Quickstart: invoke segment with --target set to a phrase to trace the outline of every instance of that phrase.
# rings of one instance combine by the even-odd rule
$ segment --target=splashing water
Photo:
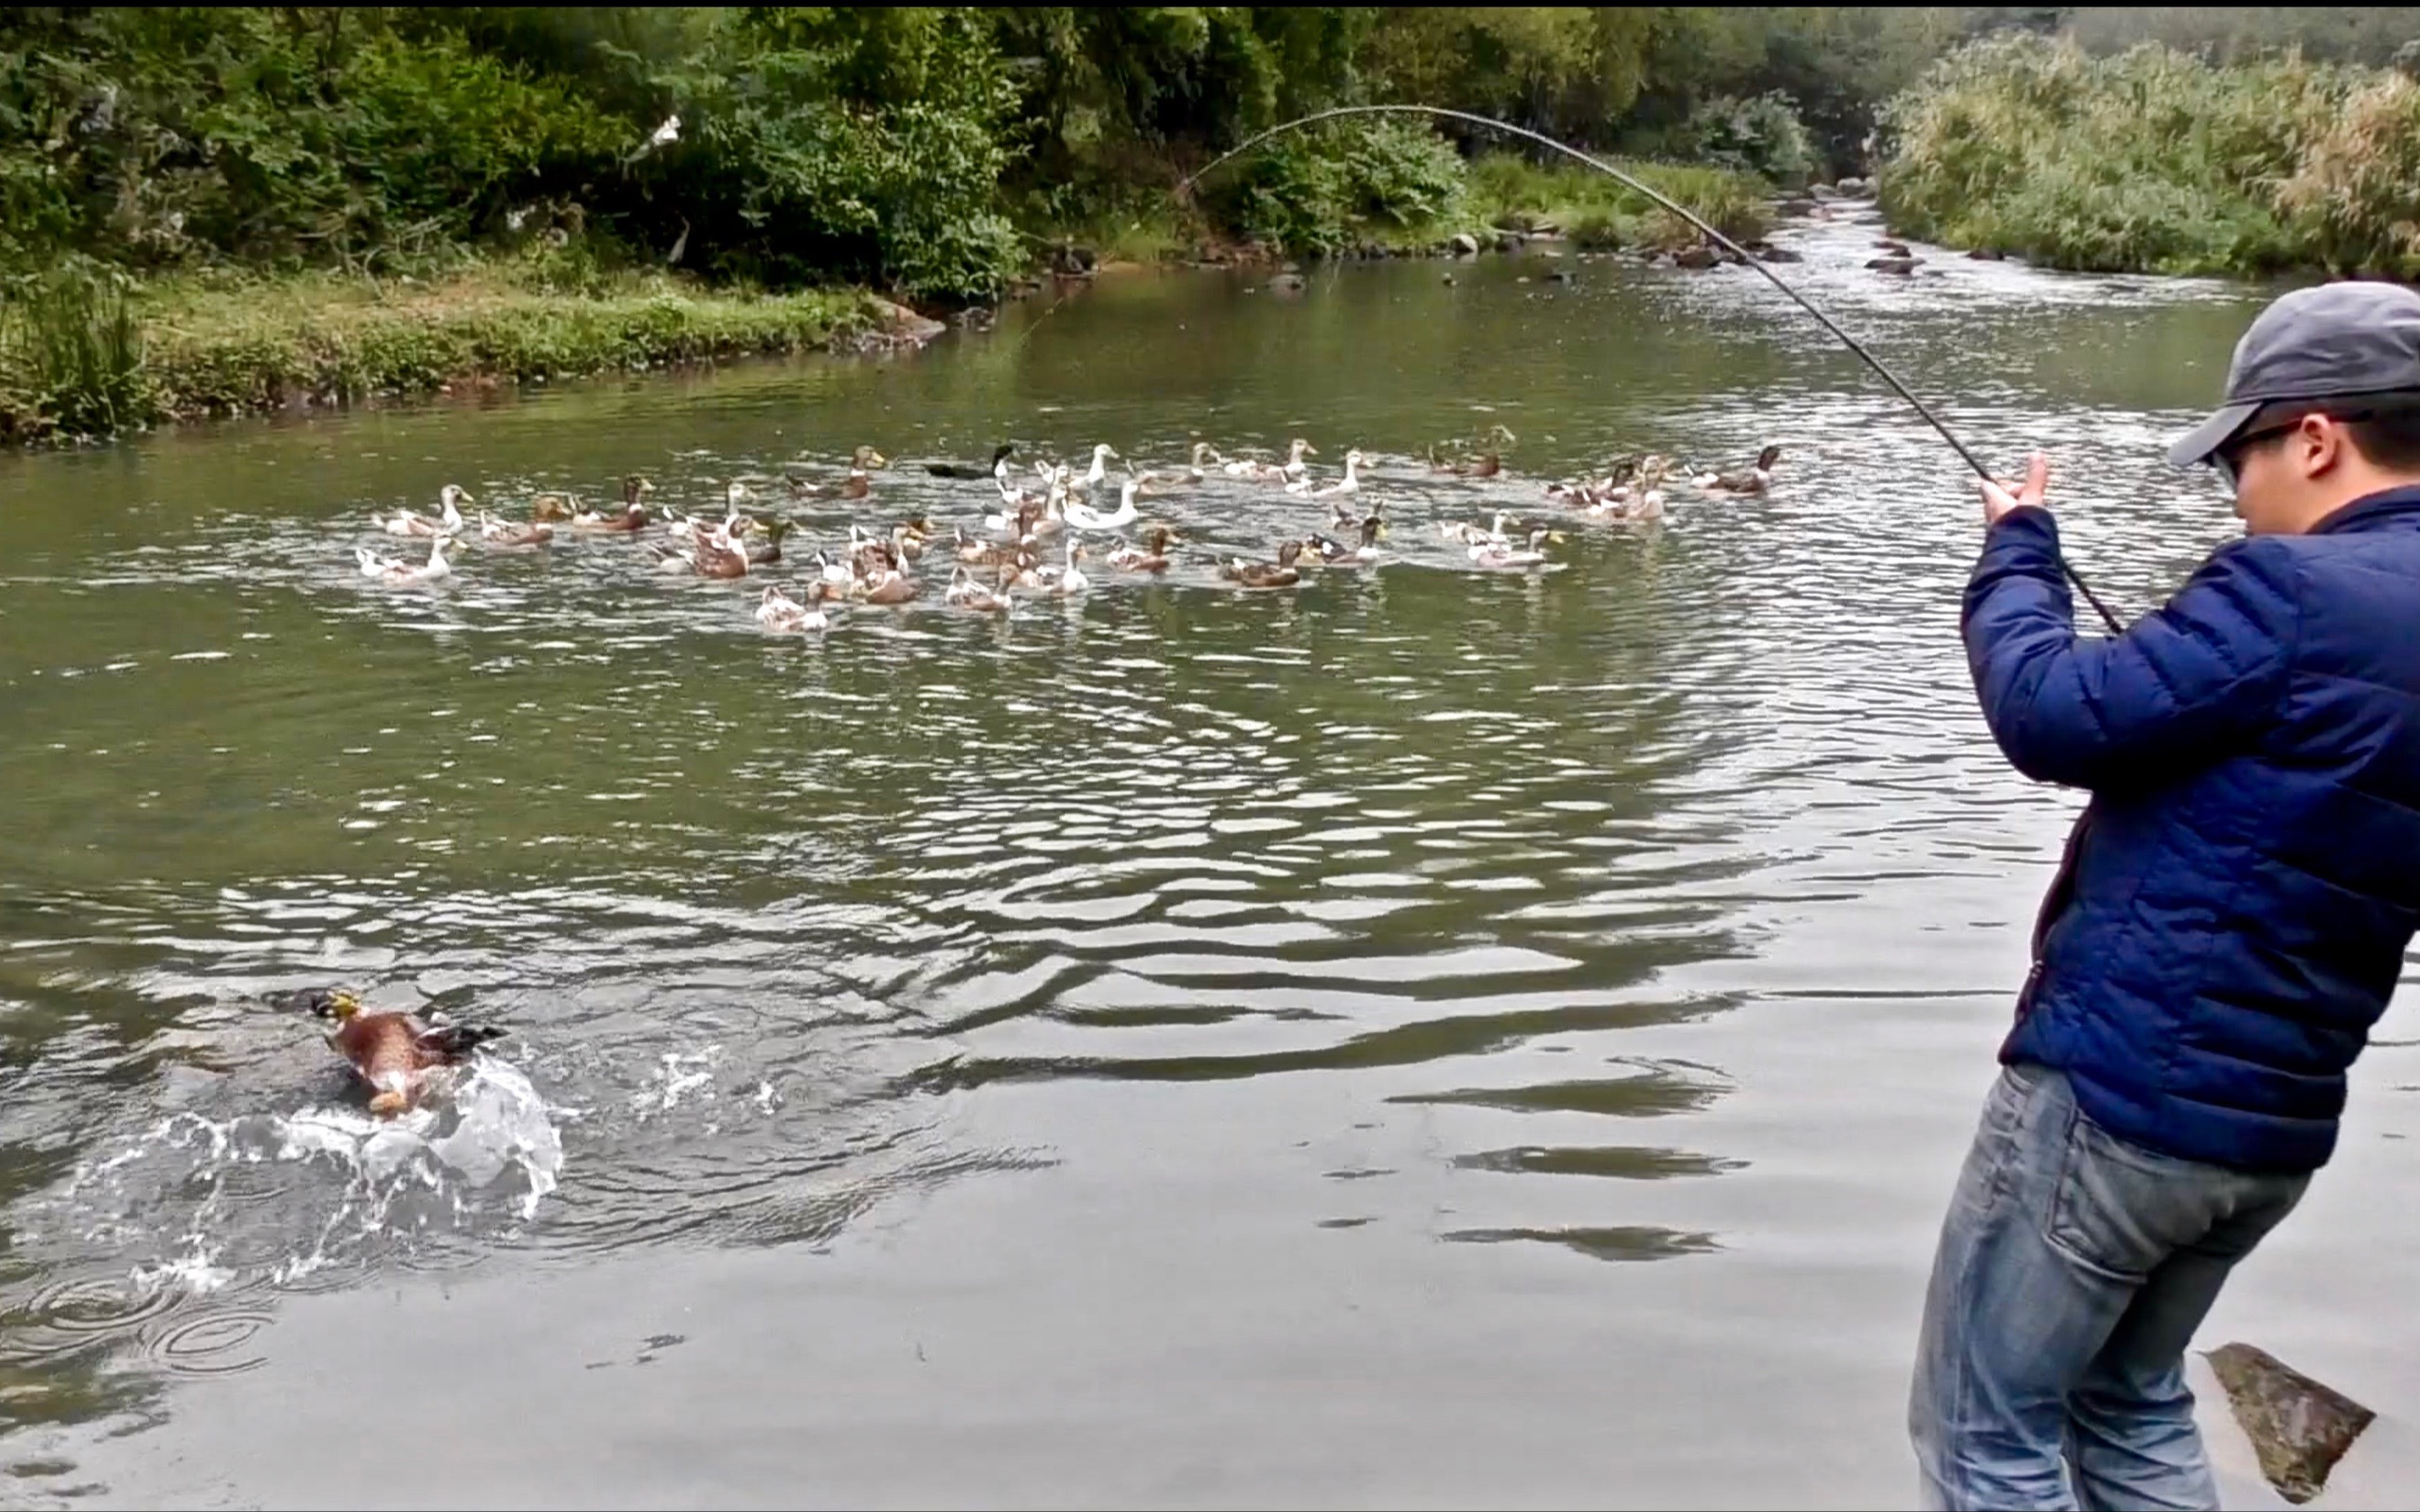
[[[166,1236],[144,1234],[142,1218],[163,1210],[163,1195],[178,1189],[206,1193],[168,1252],[132,1268],[135,1288],[210,1291],[245,1277],[290,1283],[341,1261],[365,1258],[398,1241],[474,1231],[493,1226],[501,1197],[521,1223],[535,1219],[542,1199],[558,1186],[565,1154],[551,1111],[524,1073],[503,1060],[482,1057],[459,1077],[450,1097],[387,1120],[347,1106],[309,1105],[288,1113],[240,1114],[220,1119],[189,1111],[160,1119],[86,1164],[47,1206],[91,1239],[112,1239],[130,1246]],[[298,1165],[339,1174],[335,1186],[297,1179]]]

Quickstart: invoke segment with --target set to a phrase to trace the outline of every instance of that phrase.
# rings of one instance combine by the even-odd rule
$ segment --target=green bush
[[[1280,136],[1254,154],[1209,201],[1213,213],[1245,237],[1295,252],[1335,252],[1378,232],[1419,231],[1455,223],[1464,211],[1465,169],[1457,153],[1424,124],[1383,117],[1351,121]]]
[[[1688,123],[1695,156],[1713,166],[1758,175],[1776,183],[1795,185],[1805,182],[1816,164],[1812,142],[1791,97],[1776,91],[1745,99],[1720,97],[1700,103]]]

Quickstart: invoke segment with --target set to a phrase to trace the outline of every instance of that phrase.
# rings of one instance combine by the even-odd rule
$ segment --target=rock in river
[[[2253,1443],[2263,1474],[2285,1499],[2300,1505],[2323,1490],[2330,1471],[2376,1416],[2373,1412],[2294,1370],[2256,1347],[2237,1342],[2209,1351],[2206,1357],[2225,1389],[2234,1415]]]

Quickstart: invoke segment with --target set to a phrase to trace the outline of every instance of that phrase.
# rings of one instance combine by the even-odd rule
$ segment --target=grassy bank
[[[577,288],[551,284],[503,264],[470,263],[427,278],[371,279],[321,272],[231,279],[171,278],[133,286],[72,275],[22,287],[0,307],[0,439],[27,443],[102,435],[165,421],[259,412],[298,403],[340,404],[427,393],[451,384],[552,380],[754,354],[805,351],[886,329],[896,308],[858,290],[815,290],[772,295],[705,287],[664,274],[592,278]]]
[[[1607,250],[1620,247],[1676,250],[1702,239],[1695,228],[1630,188],[1596,171],[1570,162],[1543,167],[1513,155],[1475,159],[1468,173],[1468,199],[1474,214],[1483,224],[1518,229],[1545,221],[1560,226],[1584,250]],[[1757,176],[1715,167],[1624,161],[1613,163],[1702,217],[1731,239],[1746,242],[1760,239],[1772,228],[1771,187]]]
[[[2293,56],[2224,66],[2150,44],[2103,58],[2040,38],[2005,35],[1948,55],[1885,112],[1888,147],[1879,177],[1883,205],[1898,226],[1928,239],[2019,255],[2046,265],[2086,270],[2257,275],[2290,270],[2420,278],[2420,85],[2397,71],[2314,64]]]

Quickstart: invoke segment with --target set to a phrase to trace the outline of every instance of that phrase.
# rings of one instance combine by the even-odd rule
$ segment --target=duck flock
[[[1345,453],[1341,478],[1319,484],[1308,462],[1318,451],[1297,437],[1282,460],[1223,456],[1207,442],[1196,442],[1187,466],[1127,474],[1113,486],[1106,464],[1120,454],[1107,443],[1094,447],[1087,471],[1047,459],[1033,463],[1034,485],[1024,484],[1013,443],[998,447],[988,468],[943,462],[923,464],[930,474],[990,482],[977,529],[954,525],[945,539],[923,513],[882,530],[850,522],[846,541],[785,558],[784,546],[799,523],[785,515],[751,513],[757,491],[740,479],[728,482],[721,516],[648,509],[649,480],[625,477],[622,506],[595,511],[558,492],[534,495],[526,519],[504,519],[480,508],[474,532],[462,508],[476,503],[459,486],[444,485],[436,516],[402,510],[374,517],[386,535],[428,540],[425,560],[355,548],[360,575],[373,586],[430,587],[455,575],[449,553],[467,541],[488,550],[535,552],[550,548],[561,534],[630,539],[652,572],[765,584],[755,616],[768,632],[797,633],[828,629],[834,607],[899,607],[923,597],[938,559],[953,564],[939,594],[945,604],[985,613],[1008,613],[1018,594],[1063,599],[1087,593],[1092,581],[1079,563],[1094,556],[1087,536],[1115,536],[1097,562],[1113,575],[1164,575],[1186,535],[1172,524],[1146,520],[1141,501],[1199,488],[1218,478],[1281,491],[1320,508],[1320,527],[1277,542],[1270,559],[1217,556],[1217,579],[1243,591],[1279,591],[1300,584],[1307,569],[1371,567],[1381,562],[1388,523],[1362,471],[1371,461],[1357,447]],[[1767,492],[1781,448],[1767,445],[1748,469],[1728,474],[1678,468],[1662,455],[1618,457],[1603,474],[1544,485],[1545,501],[1584,519],[1648,523],[1663,517],[1666,482],[1680,478],[1710,496],[1753,497]],[[1482,570],[1534,571],[1552,566],[1546,548],[1566,538],[1559,530],[1497,511],[1490,522],[1439,521],[1438,532]],[[874,473],[891,464],[871,446],[860,446],[837,482],[819,484],[793,471],[783,479],[788,499],[867,501],[876,495]],[[1503,472],[1499,445],[1428,460],[1431,471],[1492,479]],[[766,580],[793,566],[791,584]]]

